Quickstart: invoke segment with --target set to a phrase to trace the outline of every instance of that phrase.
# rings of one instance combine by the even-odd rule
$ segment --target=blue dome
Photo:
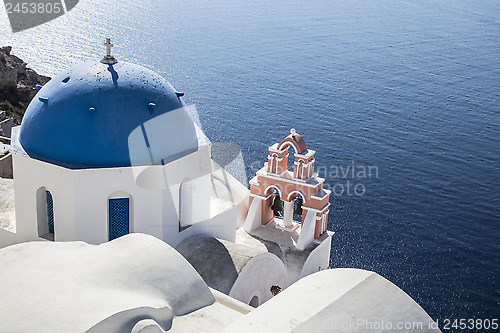
[[[108,65],[96,62],[79,65],[53,78],[39,91],[28,107],[21,125],[19,141],[25,151],[30,157],[69,168],[92,168],[146,165],[159,161],[163,163],[196,150],[198,142],[195,127],[190,117],[183,108],[184,104],[172,86],[164,79],[150,70],[140,66],[124,62]],[[144,142],[134,142],[135,148],[130,149],[131,144],[130,137],[132,132],[138,133],[138,129]],[[144,152],[131,156],[129,151],[139,150],[155,150],[155,161],[151,160],[152,153]],[[154,128],[155,132],[148,141],[148,127]],[[156,119],[163,119],[153,125]]]

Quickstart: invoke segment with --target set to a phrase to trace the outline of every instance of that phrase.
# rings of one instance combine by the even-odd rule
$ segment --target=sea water
[[[353,267],[374,270],[400,287],[418,302],[435,320],[481,318],[498,318],[500,313],[500,171],[499,163],[500,81],[500,1],[398,0],[226,1],[217,0],[147,1],[82,0],[68,14],[44,25],[16,34],[11,34],[4,8],[0,10],[0,45],[13,45],[13,52],[41,74],[51,75],[80,62],[100,59],[104,53],[103,40],[110,36],[115,44],[113,52],[118,59],[140,64],[158,72],[184,93],[186,102],[196,105],[203,128],[212,141],[234,142],[241,147],[249,178],[266,162],[267,147],[287,136],[292,127],[302,134],[310,148],[316,150],[316,169],[325,180],[325,187],[332,190],[329,229],[334,231],[331,267]]]

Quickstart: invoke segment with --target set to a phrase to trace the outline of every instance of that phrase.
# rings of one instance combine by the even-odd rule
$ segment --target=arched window
[[[131,196],[124,192],[120,191],[113,195],[108,198],[108,239],[112,240],[122,236],[130,233],[130,226]]]
[[[269,189],[272,188],[272,193],[274,197],[272,201],[271,208],[273,211],[273,215],[276,217],[283,218],[284,214],[284,202],[282,197],[281,196],[281,190],[276,186],[269,186],[267,190],[264,192],[268,193]]]
[[[51,192],[44,187],[40,187],[36,193],[37,224],[38,232],[38,236],[45,239],[54,241],[55,237],[54,236],[55,231],[54,222],[54,203],[53,198]]]
[[[282,144],[281,149],[286,149],[284,148],[288,147],[288,156],[284,158],[287,158],[287,170],[293,174],[295,167],[295,155],[297,152],[297,147],[291,141],[287,141]]]
[[[191,180],[187,179],[180,184],[179,189],[179,232],[183,231],[190,227],[193,221],[193,192],[195,189]]]
[[[251,306],[255,308],[257,308],[259,305],[259,300],[258,296],[253,296],[249,304]]]
[[[298,190],[294,196],[293,203],[294,203],[293,216],[294,221],[301,222],[302,220],[303,213],[302,206],[304,203],[304,197]]]

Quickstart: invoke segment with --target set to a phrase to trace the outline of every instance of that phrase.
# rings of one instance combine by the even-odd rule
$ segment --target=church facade
[[[81,64],[59,74],[42,87],[30,104],[20,126],[13,129],[11,151],[13,158],[16,226],[14,233],[0,228],[0,247],[32,241],[59,242],[83,241],[89,244],[102,244],[132,233],[147,234],[164,241],[181,253],[210,287],[252,306],[259,306],[301,278],[329,267],[332,232],[325,230],[329,205],[329,192],[322,189],[323,182],[314,171],[314,151],[309,149],[300,135],[294,131],[279,143],[270,147],[267,161],[250,184],[250,190],[212,159],[212,144],[195,121],[193,109],[182,101],[183,93],[177,91],[163,78],[144,67],[116,60],[110,53],[110,40],[105,43],[109,51],[102,60]],[[293,171],[287,169],[288,147],[295,149],[295,159]]]
[[[167,81],[146,68],[124,62],[108,63],[91,62],[77,66],[57,76],[42,88],[29,106],[21,126],[13,130],[12,147],[14,169],[17,236],[24,241],[42,239],[61,241],[81,240],[93,244],[99,244],[132,232],[150,234],[174,246],[185,238],[199,233],[233,241],[240,212],[245,211],[246,188],[229,175],[217,179],[226,179],[225,187],[233,194],[231,198],[217,197],[211,189],[214,175],[225,171],[212,163],[210,141],[193,122],[181,97]]]

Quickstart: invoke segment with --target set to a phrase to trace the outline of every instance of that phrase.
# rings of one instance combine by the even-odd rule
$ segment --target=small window
[[[54,234],[54,218],[53,199],[50,191],[46,191],[46,197],[47,211],[48,229],[49,233]]]
[[[109,240],[112,240],[127,234],[130,232],[129,221],[129,198],[119,198],[115,199],[109,199]]]

